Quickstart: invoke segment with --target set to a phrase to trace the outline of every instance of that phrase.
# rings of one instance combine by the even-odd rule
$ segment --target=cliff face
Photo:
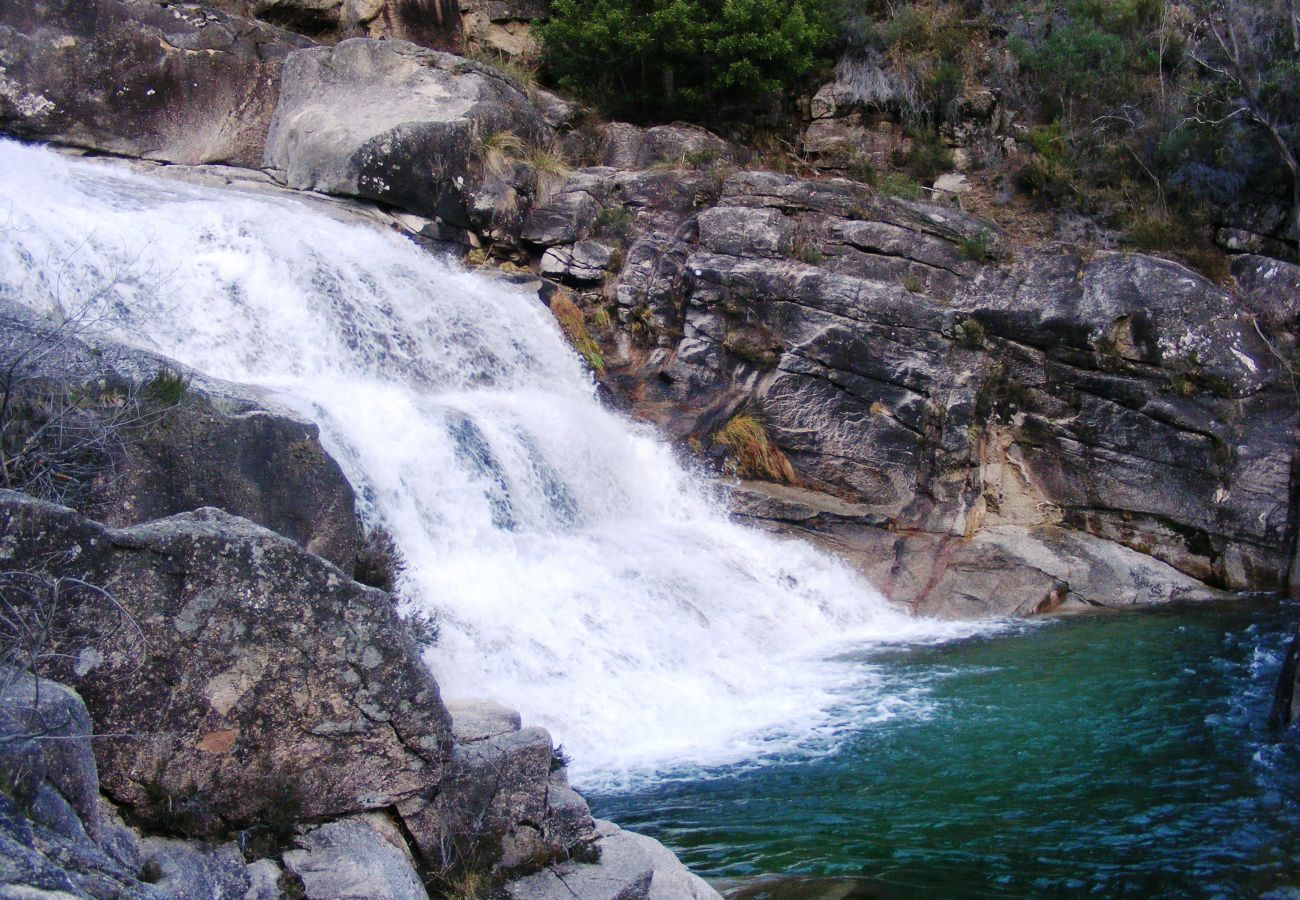
[[[1258,257],[1238,257],[1236,285],[1225,290],[1175,263],[1134,254],[1016,246],[997,227],[950,205],[895,199],[847,179],[812,180],[741,168],[747,153],[696,127],[579,126],[577,108],[481,64],[396,41],[346,40],[336,46],[299,49],[301,39],[194,9],[159,20],[156,3],[101,0],[74,22],[60,7],[9,14],[7,43],[26,62],[8,69],[9,95],[46,100],[9,104],[0,115],[8,130],[114,152],[157,157],[148,112],[125,110],[111,136],[97,132],[95,115],[62,98],[67,82],[51,74],[62,45],[88,39],[76,29],[95,16],[155,47],[213,15],[201,33],[254,34],[276,65],[261,72],[261,112],[240,159],[259,154],[268,175],[291,188],[375,201],[403,210],[399,224],[422,238],[542,275],[544,297],[570,293],[588,321],[565,324],[628,409],[716,459],[737,455],[714,438],[737,413],[753,419],[792,468],[779,490],[752,480],[736,496],[737,511],[769,525],[794,528],[851,556],[884,591],[922,611],[961,615],[1042,610],[1067,600],[1108,605],[1288,587],[1295,528],[1292,476],[1296,395],[1285,353],[1293,338],[1295,266]],[[208,73],[210,53],[169,55],[177,78],[216,82],[253,76]],[[160,86],[175,122],[210,115],[210,97]],[[174,162],[225,158],[226,137],[210,135]],[[546,161],[548,153],[597,163],[577,170]],[[128,81],[143,65],[133,57],[117,57]]]

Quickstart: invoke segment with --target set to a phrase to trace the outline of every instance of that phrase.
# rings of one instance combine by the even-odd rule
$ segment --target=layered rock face
[[[923,612],[956,615],[1034,612],[1068,601],[1109,605],[1216,596],[1214,592],[1287,588],[1296,538],[1292,479],[1296,394],[1285,358],[1294,343],[1295,266],[1258,256],[1237,258],[1238,288],[1228,291],[1173,263],[1142,256],[1070,249],[1012,251],[994,227],[953,207],[885,198],[863,184],[740,170],[745,155],[701,129],[682,126],[576,128],[574,108],[479,64],[399,41],[358,40],[274,54],[279,96],[261,155],[269,173],[288,187],[380,202],[404,211],[403,225],[422,235],[529,268],[573,293],[591,318],[612,392],[635,414],[716,458],[728,455],[714,437],[738,412],[755,419],[792,468],[794,484],[749,483],[735,493],[736,510],[767,526],[798,530],[854,560],[883,591]],[[843,77],[816,104],[816,122],[852,118],[851,85]],[[598,164],[566,173],[538,162],[537,153],[557,149]],[[25,14],[26,33],[67,27],[61,6]],[[95,123],[74,108],[50,135],[72,143]],[[120,12],[138,34],[157,29],[151,5]],[[30,70],[9,68],[9,81],[30,94],[44,90]],[[308,524],[284,530],[310,546],[327,547]],[[138,139],[119,150],[149,157],[152,144]],[[172,107],[186,110],[187,93],[173,89]]]
[[[1069,600],[1106,606],[1212,597],[1216,590],[1274,590],[1287,587],[1294,534],[1292,482],[1296,394],[1279,352],[1242,300],[1171,262],[1134,255],[1031,252],[1013,261],[993,226],[945,206],[888,199],[849,181],[811,181],[764,173],[730,174],[707,209],[662,191],[644,199],[626,189],[638,179],[629,174],[586,169],[527,220],[525,238],[580,248],[612,204],[629,211],[637,228],[613,295],[622,321],[644,326],[640,351],[625,338],[608,355],[631,408],[681,439],[706,442],[738,411],[757,417],[794,468],[795,487],[748,485],[736,494],[737,511],[765,523],[795,528],[854,560],[883,591],[925,613],[961,616],[1042,611]],[[1273,260],[1254,288],[1257,304],[1285,295],[1287,265]],[[678,187],[706,180],[689,174]]]

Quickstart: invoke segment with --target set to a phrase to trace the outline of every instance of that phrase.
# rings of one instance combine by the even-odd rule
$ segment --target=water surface
[[[875,650],[858,660],[913,696],[915,714],[862,725],[838,752],[749,768],[681,771],[641,790],[593,797],[595,813],[666,841],[694,870],[715,878],[747,878],[763,873],[859,877],[853,882],[817,880],[752,885],[746,896],[1036,896],[1086,893],[1101,896],[1253,896],[1300,881],[1300,743],[1268,735],[1265,725],[1285,641],[1284,626],[1300,617],[1300,606],[1255,600],[1224,607],[1177,608],[1080,616],[939,646]]]

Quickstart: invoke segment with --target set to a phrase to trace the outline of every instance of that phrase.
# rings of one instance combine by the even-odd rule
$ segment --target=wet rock
[[[200,5],[149,0],[50,0],[39,3],[7,3],[0,7],[0,131],[31,140],[52,141],[117,154],[184,163],[223,162],[258,167],[276,97],[281,64],[289,51],[310,45],[307,39]]]
[[[1300,709],[1296,704],[1297,685],[1300,681],[1300,630],[1297,630],[1287,645],[1268,721],[1268,725],[1271,730],[1280,731],[1293,725],[1300,717]]]
[[[279,535],[218,510],[206,509],[124,529],[110,529],[62,508],[6,491],[0,498],[0,544],[17,564],[52,558],[51,576],[75,575],[88,584],[112,586],[112,599],[95,590],[67,593],[57,675],[82,694],[103,737],[95,746],[103,789],[142,819],[199,837],[288,814],[307,819],[391,806],[439,781],[451,728],[433,681],[399,622],[387,594],[360,586],[336,568]]]
[[[446,707],[452,718],[452,731],[455,741],[461,745],[520,731],[522,727],[520,713],[487,699],[467,699],[447,701]]]

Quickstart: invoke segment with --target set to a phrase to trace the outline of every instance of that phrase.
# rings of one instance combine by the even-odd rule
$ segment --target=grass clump
[[[991,237],[988,232],[980,232],[979,234],[969,237],[965,237],[958,240],[958,251],[963,258],[978,262],[986,262],[994,259]]]
[[[160,406],[169,407],[179,406],[188,393],[191,383],[191,376],[165,367],[157,370],[155,374],[143,387],[143,394],[146,399]]]
[[[476,155],[486,174],[498,178],[504,177],[525,154],[527,149],[524,141],[513,130],[503,129],[484,133],[480,136],[476,150]]]
[[[877,188],[881,194],[905,200],[913,201],[922,199],[924,192],[923,187],[906,174],[896,172],[881,176],[878,181]]]
[[[550,310],[575,349],[586,361],[590,367],[598,372],[603,372],[605,367],[599,346],[588,332],[582,310],[563,292],[554,294],[550,302]]]
[[[986,331],[981,323],[971,317],[962,321],[957,327],[957,339],[962,345],[974,349],[984,348],[987,338]]]
[[[464,54],[465,58],[491,67],[517,82],[531,98],[539,86],[537,69],[522,57],[513,57],[503,52],[480,46],[468,48]]]
[[[712,436],[714,443],[725,448],[728,454],[729,467],[738,474],[787,484],[795,482],[795,474],[789,460],[772,442],[765,427],[750,414],[737,414]]]

